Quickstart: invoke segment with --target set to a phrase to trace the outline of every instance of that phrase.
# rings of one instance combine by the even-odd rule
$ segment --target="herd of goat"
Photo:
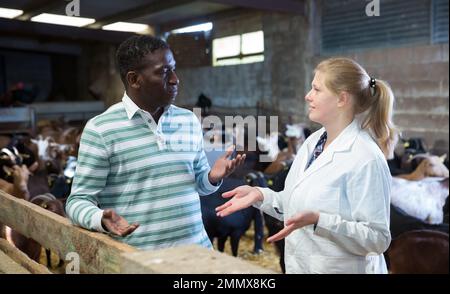
[[[448,159],[430,154],[420,139],[401,140],[394,158],[388,162],[393,178],[391,201],[391,232],[393,240],[385,255],[391,273],[448,273],[448,180]],[[0,189],[12,195],[29,201],[64,217],[64,203],[70,192],[71,185],[75,172],[78,149],[82,128],[72,126],[56,121],[44,121],[39,124],[37,135],[19,134],[0,136]],[[268,187],[276,191],[284,190],[284,182],[299,146],[311,132],[302,125],[288,125],[285,132],[281,134],[272,134],[265,138],[258,138],[257,151],[247,151],[244,145],[243,152],[248,156],[244,165],[227,178],[217,192],[208,196],[200,197],[204,226],[211,240],[217,238],[218,250],[223,251],[226,241],[230,239],[233,256],[238,256],[239,240],[252,225],[255,229],[254,240],[254,253],[259,253],[264,250],[264,227],[270,236],[283,228],[283,223],[251,207],[222,218],[216,217],[215,208],[228,200],[221,197],[222,193],[241,185]],[[0,237],[4,237],[33,259],[39,261],[42,249],[39,244],[0,224]],[[284,273],[284,244],[282,240],[275,243],[280,259],[280,268]],[[266,154],[273,158],[271,162],[263,163],[259,161],[260,154]],[[222,143],[226,140],[224,133],[210,137],[218,140]],[[50,264],[50,255],[47,249],[47,264]],[[205,139],[205,144],[211,143]],[[213,156],[207,152],[207,157]]]

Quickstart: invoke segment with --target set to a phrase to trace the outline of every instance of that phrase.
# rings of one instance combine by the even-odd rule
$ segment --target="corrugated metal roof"
[[[449,0],[433,0],[432,6],[433,24],[433,28],[432,37],[433,43],[443,43],[449,41]]]
[[[388,47],[405,44],[420,43],[430,43],[431,24],[430,20],[431,0],[411,0],[407,1],[397,0],[380,0],[380,16],[372,16],[370,17],[366,15],[366,6],[371,1],[357,0],[348,0],[344,1],[323,1],[321,30],[322,28],[322,39],[321,48],[323,53],[328,53],[366,48]]]

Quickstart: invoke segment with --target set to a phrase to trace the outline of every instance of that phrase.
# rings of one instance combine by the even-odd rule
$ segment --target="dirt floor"
[[[42,248],[41,251],[40,260],[39,258],[39,263],[44,265],[47,266],[52,273],[57,274],[65,274],[65,265],[58,266],[60,261],[58,255],[53,252],[51,252],[50,257],[51,255],[50,262],[50,266],[49,263],[48,265],[46,252],[44,248]]]
[[[281,269],[279,263],[279,256],[276,251],[275,245],[269,243],[264,241],[263,245],[264,251],[259,254],[254,254],[253,251],[254,243],[253,239],[254,235],[254,231],[251,227],[241,239],[239,245],[238,258],[242,259],[259,266],[272,270],[277,273],[281,273]],[[229,240],[228,240],[225,246],[225,253],[231,255],[231,248]],[[266,240],[268,236],[266,230],[264,236],[264,240]],[[214,247],[217,248],[217,240],[214,241]]]

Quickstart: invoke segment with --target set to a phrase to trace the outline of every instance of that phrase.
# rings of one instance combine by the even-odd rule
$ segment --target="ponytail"
[[[369,91],[364,91],[372,97],[366,97],[367,100],[372,102],[362,123],[362,128],[369,130],[383,152],[386,158],[392,158],[394,148],[398,140],[398,132],[392,120],[394,103],[394,96],[390,87],[386,81],[370,79],[373,81],[369,87]]]
[[[320,71],[326,74],[325,84],[328,89],[337,94],[343,91],[350,93],[354,98],[354,114],[364,114],[361,127],[369,131],[386,157],[389,158],[393,157],[393,151],[398,139],[398,133],[392,120],[394,101],[394,95],[388,83],[382,80],[376,80],[370,77],[364,69],[356,62],[348,58],[332,58],[321,61],[314,71]]]

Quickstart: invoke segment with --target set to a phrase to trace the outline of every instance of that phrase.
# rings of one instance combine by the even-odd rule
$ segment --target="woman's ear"
[[[130,88],[139,89],[140,87],[140,77],[138,73],[134,71],[129,71],[126,75],[126,79],[127,83]]]
[[[344,107],[351,104],[351,98],[349,93],[345,91],[343,91],[338,95],[337,106],[340,107]]]

